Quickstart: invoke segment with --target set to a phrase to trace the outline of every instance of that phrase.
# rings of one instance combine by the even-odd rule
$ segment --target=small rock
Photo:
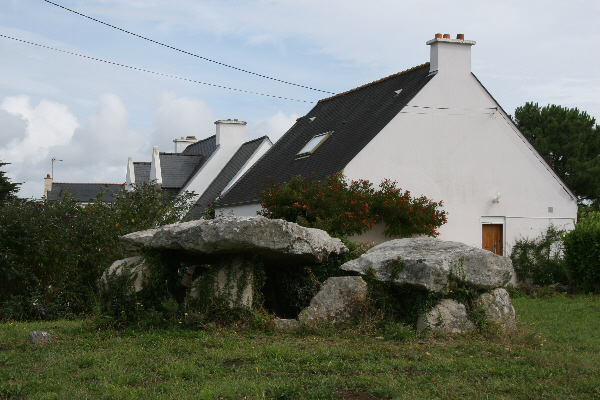
[[[463,333],[475,329],[475,325],[467,318],[466,307],[462,304],[450,299],[443,299],[440,303],[424,316],[419,317],[417,323],[417,331],[419,332],[425,329],[429,328],[436,331],[440,331],[452,333]]]
[[[287,319],[276,318],[274,321],[275,328],[283,330],[294,330],[299,328],[299,321],[295,319]]]
[[[363,308],[366,301],[367,289],[367,284],[361,277],[353,276],[345,277],[333,277],[326,280],[323,284],[320,291],[314,296],[310,303],[309,307],[301,311],[298,317],[299,322],[304,324],[313,325],[322,322],[329,322],[333,323],[346,322],[356,315]]]
[[[33,344],[46,342],[51,339],[51,335],[47,332],[43,331],[34,331],[29,333],[29,343]]]

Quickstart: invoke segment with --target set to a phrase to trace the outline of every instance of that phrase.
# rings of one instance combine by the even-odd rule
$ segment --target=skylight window
[[[297,157],[303,157],[308,156],[315,152],[318,147],[329,137],[330,137],[333,132],[334,131],[330,131],[322,134],[316,135],[297,153]]]

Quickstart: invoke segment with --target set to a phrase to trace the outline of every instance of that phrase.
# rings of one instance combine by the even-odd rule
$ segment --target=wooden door
[[[482,248],[493,252],[499,255],[503,255],[503,224],[482,224]]]

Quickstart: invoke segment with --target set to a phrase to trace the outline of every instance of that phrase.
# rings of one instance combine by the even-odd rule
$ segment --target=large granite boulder
[[[516,318],[515,311],[508,293],[504,288],[497,288],[481,295],[477,301],[477,305],[485,311],[488,321],[495,323],[501,328],[507,331],[512,331],[516,330]]]
[[[313,325],[325,322],[335,323],[348,322],[362,310],[366,301],[367,291],[367,284],[361,277],[353,276],[345,277],[333,277],[326,280],[323,284],[319,292],[315,295],[306,309],[302,310],[298,316],[298,321],[303,324]]]
[[[324,231],[312,228],[306,228],[287,221],[256,216],[257,217],[222,217],[209,220],[198,220],[168,225],[155,229],[126,235],[121,238],[122,248],[133,251],[145,248],[180,250],[193,254],[214,255],[250,253],[259,255],[265,260],[307,263],[321,263],[333,254],[342,254],[349,251],[339,239],[332,238]]]
[[[417,321],[417,332],[427,329],[452,333],[463,333],[477,328],[474,323],[468,320],[465,306],[451,299],[444,299],[424,316],[419,317]]]
[[[379,280],[388,281],[396,264],[396,271],[400,270],[392,281],[399,285],[406,285],[439,293],[453,279],[477,290],[488,290],[504,286],[509,282],[514,272],[510,258],[496,255],[489,251],[473,247],[457,242],[443,241],[438,239],[421,237],[392,240],[381,244],[372,248],[358,258],[342,265],[341,270],[352,271],[364,274],[371,267]]]

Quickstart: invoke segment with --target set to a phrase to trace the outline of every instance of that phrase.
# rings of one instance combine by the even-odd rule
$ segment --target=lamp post
[[[51,175],[53,180],[53,165],[55,161],[64,161],[62,160],[57,160],[56,158],[52,158],[52,173]]]

